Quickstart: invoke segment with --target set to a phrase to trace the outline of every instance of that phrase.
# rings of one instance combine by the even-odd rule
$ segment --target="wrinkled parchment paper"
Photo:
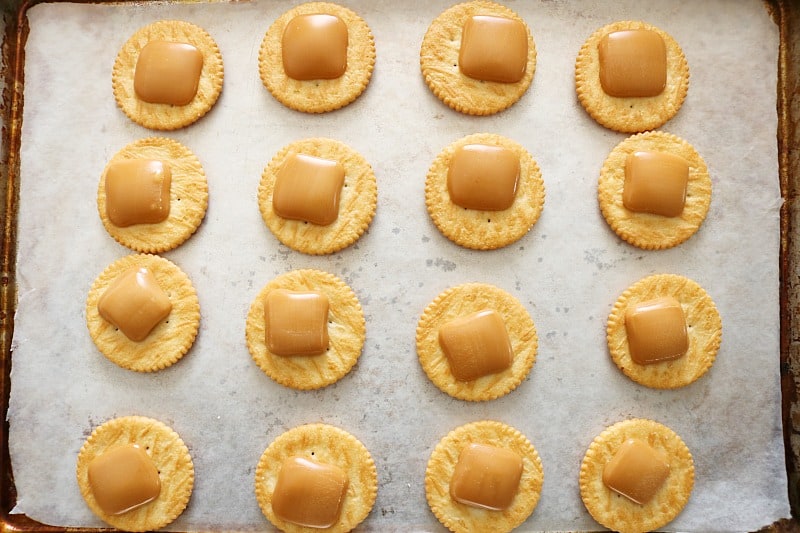
[[[778,190],[776,132],[777,30],[760,1],[508,2],[530,25],[539,52],[535,76],[528,94],[506,112],[482,119],[460,115],[440,103],[423,83],[418,66],[419,44],[429,23],[451,0],[347,1],[369,23],[375,35],[378,58],[370,87],[355,103],[337,112],[312,117],[283,108],[263,87],[257,72],[257,51],[267,27],[289,5],[263,0],[243,3],[98,5],[41,4],[29,9],[30,33],[26,48],[18,265],[19,303],[14,336],[10,444],[20,512],[47,523],[72,526],[101,526],[81,499],[74,476],[76,453],[93,427],[115,416],[138,414],[158,418],[173,427],[189,445],[197,472],[191,503],[172,529],[268,529],[253,493],[254,468],[265,447],[285,429],[317,420],[348,429],[371,450],[379,471],[380,495],[362,530],[442,530],[424,502],[423,475],[430,452],[441,437],[462,423],[488,418],[508,422],[529,437],[543,459],[545,478],[540,504],[521,530],[598,529],[583,507],[577,485],[580,462],[590,442],[605,426],[629,417],[650,417],[675,429],[696,458],[696,483],[689,503],[668,530],[752,530],[789,514],[781,430],[778,352]],[[689,140],[708,163],[714,186],[710,213],[696,237],[668,251],[645,252],[621,242],[603,221],[596,203],[596,181],[605,156],[626,136],[600,127],[581,109],[574,92],[573,63],[580,45],[597,27],[619,19],[643,19],[669,32],[682,46],[692,71],[688,98],[677,116],[661,129]],[[207,173],[211,201],[202,227],[185,245],[164,255],[187,271],[199,292],[202,327],[193,349],[177,365],[155,374],[138,374],[118,368],[95,349],[84,324],[85,297],[94,278],[111,262],[129,253],[104,232],[95,205],[97,182],[107,161],[127,143],[155,134],[181,140],[197,154]],[[245,315],[259,289],[276,275],[298,268],[325,269],[347,280],[359,297],[367,317],[367,341],[358,365],[339,383],[316,392],[297,392],[273,383],[252,361],[244,341]],[[430,383],[416,361],[414,331],[421,310],[444,288],[467,281],[491,282],[521,299],[536,323],[541,346],[530,377],[502,400],[476,404],[453,400]],[[309,257],[282,247],[262,223],[255,197],[261,172],[274,153],[290,141],[323,135],[349,143],[373,165],[379,185],[378,212],[369,230],[355,246],[328,257]],[[540,164],[547,189],[543,216],[527,236],[505,249],[483,253],[459,248],[438,233],[424,209],[424,179],[430,163],[443,147],[464,135],[482,131],[499,133],[521,142]],[[652,391],[629,380],[612,363],[605,348],[605,322],[614,300],[627,286],[646,275],[665,272],[682,274],[700,282],[716,302],[723,318],[723,344],[713,369],[696,383],[676,391]],[[111,91],[111,69],[118,49],[138,27],[162,18],[185,19],[206,28],[219,44],[225,63],[225,90],[211,113],[188,128],[172,133],[151,132],[132,123],[117,109]]]

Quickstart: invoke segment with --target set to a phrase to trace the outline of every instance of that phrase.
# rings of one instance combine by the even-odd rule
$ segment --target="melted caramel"
[[[308,14],[294,17],[287,25],[282,36],[282,58],[284,71],[288,77],[298,80],[331,79],[339,78],[345,73],[347,65],[348,30],[345,23],[337,16],[326,14]]]
[[[623,205],[628,209],[635,212],[641,212],[670,217],[680,216],[684,208],[689,175],[689,165],[687,161],[679,156],[663,152],[655,152],[639,151],[629,155],[626,160],[623,193]]]
[[[450,484],[450,497],[460,503],[476,507],[494,510],[504,510],[510,506],[516,495],[523,470],[522,458],[511,450],[483,444],[472,443],[463,449],[456,464]]]
[[[479,80],[506,83],[515,83],[522,79],[526,71],[528,51],[528,38],[525,25],[520,21],[502,17],[481,15],[470,17],[463,26],[459,56],[459,69],[466,76]]]
[[[330,527],[338,522],[349,481],[346,473],[336,466],[311,461],[294,455],[283,462],[271,499],[271,505],[274,512],[280,519],[305,527],[322,528]]]
[[[667,296],[629,306],[625,314],[625,324],[630,353],[634,362],[641,364],[652,364],[676,359],[684,355],[688,349],[688,338],[686,321],[681,305],[675,298]]]
[[[666,85],[667,64],[665,43],[660,35],[652,30],[639,29],[613,32],[603,36],[598,45],[600,82],[604,92],[610,96],[619,97],[643,97],[656,96],[662,93]]]
[[[137,224],[154,224],[166,220],[170,212],[171,171],[168,164],[159,160],[136,159],[127,159],[110,164],[106,176],[105,184],[106,202],[106,213],[113,225],[120,227],[126,227]]]
[[[496,211],[508,209],[514,202],[518,184],[520,171],[519,157],[512,151],[501,147],[477,144],[470,144],[456,149],[449,164],[447,183],[450,198],[456,205],[469,209]]]
[[[161,487],[158,470],[146,452],[136,445],[121,445],[113,448],[94,458],[88,465],[88,480],[93,495],[97,503],[105,513],[112,515],[121,514],[139,507],[159,497]]]
[[[665,456],[643,441],[636,439],[629,439],[622,444],[612,458],[606,465],[603,472],[603,483],[612,490],[626,497],[635,503],[643,505],[651,501],[669,476],[670,468]]]
[[[438,333],[439,343],[448,360],[452,374],[458,381],[471,381],[487,375],[501,372],[510,367],[513,357],[513,352],[504,322],[501,316],[495,310],[483,310],[472,314],[452,320],[441,326]]]
[[[192,44],[156,40],[146,44],[140,52],[135,69],[134,78],[134,90],[137,96],[145,102],[181,106],[190,103],[196,96],[203,64],[203,54]]]
[[[322,226],[331,224],[338,219],[340,194],[344,183],[344,170],[339,162],[301,154],[290,154],[276,175],[273,193],[273,209],[278,216],[288,219],[305,221]]]
[[[162,290],[154,276],[147,268],[134,266],[121,274],[112,282],[100,298],[98,302],[98,311],[101,317],[115,326],[129,339],[136,342],[144,340],[156,325],[168,316],[172,309],[172,305],[166,293]]]
[[[329,347],[328,323],[329,301],[325,294],[317,291],[293,291],[282,289],[276,289],[268,292],[265,298],[266,343],[270,353],[281,356],[300,356],[317,355],[325,352]]]

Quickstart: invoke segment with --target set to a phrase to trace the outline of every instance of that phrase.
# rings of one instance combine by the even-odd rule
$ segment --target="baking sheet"
[[[113,5],[41,4],[28,10],[31,30],[26,48],[25,99],[21,160],[18,262],[19,302],[14,341],[9,439],[18,498],[16,511],[50,524],[101,526],[81,500],[74,478],[75,457],[92,427],[116,415],[140,414],[164,420],[183,436],[195,460],[196,486],[190,505],[171,529],[262,529],[268,526],[253,496],[254,467],[262,451],[281,431],[314,420],[339,425],[361,439],[373,453],[381,479],[378,499],[364,530],[440,530],[425,502],[422,480],[430,449],[454,426],[484,418],[501,419],[527,434],[543,458],[545,477],[542,499],[522,530],[597,529],[580,501],[577,486],[578,466],[588,444],[606,425],[631,416],[654,418],[678,431],[696,457],[696,485],[688,506],[668,528],[678,530],[752,530],[789,515],[781,429],[778,365],[778,194],[775,97],[778,33],[761,2],[507,2],[530,24],[539,56],[532,88],[512,109],[492,117],[466,117],[453,112],[432,96],[419,75],[418,46],[428,25],[450,2],[348,2],[372,27],[379,57],[369,89],[351,106],[323,116],[305,116],[284,108],[262,87],[257,71],[257,50],[266,27],[289,6],[279,1],[245,3]],[[596,178],[605,156],[625,136],[596,126],[575,100],[573,59],[583,41],[594,29],[616,19],[643,19],[671,33],[681,45],[691,68],[690,94],[679,114],[662,129],[690,140],[709,165],[715,192],[708,218],[697,235],[672,251],[645,252],[622,243],[606,226],[596,206]],[[83,323],[86,292],[97,274],[126,251],[105,233],[96,211],[95,196],[100,173],[112,154],[130,142],[153,134],[175,138],[193,149],[205,167],[210,187],[209,213],[197,234],[177,250],[164,254],[188,272],[198,290],[203,317],[196,345],[180,363],[157,374],[141,375],[120,369],[97,353]],[[295,268],[321,268],[343,277],[359,295],[367,318],[367,343],[357,367],[340,382],[319,392],[295,392],[272,382],[252,362],[244,342],[244,319],[251,300],[270,278]],[[414,331],[419,313],[443,288],[466,281],[492,282],[517,296],[530,311],[540,335],[539,356],[528,380],[507,397],[475,405],[451,399],[429,383],[415,359]],[[273,154],[288,142],[313,135],[341,139],[362,153],[375,169],[379,188],[378,213],[369,231],[355,246],[329,257],[308,257],[280,246],[261,221],[255,198],[260,173]],[[528,236],[506,249],[486,253],[461,249],[438,234],[424,207],[424,177],[434,156],[454,139],[479,131],[497,132],[523,143],[541,165],[547,192],[544,214]],[[605,319],[617,295],[636,279],[657,272],[679,273],[695,279],[714,297],[723,318],[723,344],[713,369],[696,383],[678,391],[653,391],[631,382],[609,361],[604,342]],[[119,46],[141,25],[163,18],[179,18],[204,26],[219,43],[227,74],[222,96],[209,115],[183,131],[152,133],[130,122],[115,106],[110,87],[111,67]]]

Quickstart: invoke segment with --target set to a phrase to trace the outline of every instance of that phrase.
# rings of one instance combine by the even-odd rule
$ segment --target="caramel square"
[[[275,213],[282,218],[304,221],[323,226],[331,224],[338,219],[340,195],[344,182],[344,169],[339,162],[301,154],[290,154],[276,174],[272,200]]]
[[[684,355],[688,349],[688,338],[686,320],[681,304],[675,298],[668,296],[638,303],[630,306],[625,313],[625,326],[631,357],[637,364],[652,364],[676,359]]]
[[[284,289],[276,289],[268,292],[265,298],[265,319],[267,347],[271,353],[281,356],[306,356],[323,354],[329,347],[328,323],[329,301],[325,294],[317,291],[292,291]]]
[[[93,459],[88,465],[88,480],[93,496],[103,511],[111,515],[121,514],[141,506],[157,498],[161,487],[158,470],[150,457],[138,445],[125,445],[112,448]]]
[[[483,310],[472,314],[452,320],[441,326],[438,333],[439,343],[448,360],[452,374],[459,381],[471,381],[484,376],[501,372],[509,368],[513,358],[513,352],[505,325],[500,314],[493,310]]]
[[[689,176],[689,164],[684,158],[670,153],[638,151],[628,155],[625,165],[625,177],[623,187],[623,205],[628,209],[635,212],[642,212],[669,217],[680,216],[684,208]]]
[[[291,19],[284,30],[281,43],[283,68],[287,76],[296,80],[333,79],[341,77],[345,72],[347,67],[348,27],[338,16],[327,14],[307,14],[297,16]]]
[[[649,502],[663,485],[669,475],[670,467],[664,456],[645,442],[637,439],[629,439],[622,444],[614,455],[605,466],[603,472],[603,483],[612,490],[638,504],[643,505]]]
[[[327,528],[338,522],[349,481],[346,473],[336,466],[311,461],[301,457],[294,456],[285,459],[281,467],[271,500],[272,511],[281,519],[304,527]]]
[[[450,482],[450,495],[457,502],[471,506],[493,510],[505,510],[511,505],[517,493],[523,469],[522,457],[510,450],[483,444],[471,443],[461,451]]]
[[[598,45],[600,83],[605,93],[614,97],[643,97],[656,96],[662,93],[666,85],[667,67],[666,46],[662,37],[655,31],[642,29],[611,32],[602,37]]]
[[[136,159],[125,159],[110,164],[105,178],[106,212],[109,219],[115,226],[126,227],[137,224],[155,224],[167,219],[170,212],[171,169],[167,163],[158,160]]]
[[[516,83],[522,79],[526,70],[528,58],[528,37],[525,25],[520,21],[503,17],[479,15],[468,18],[463,27],[461,44],[459,52],[459,69],[464,75],[474,79],[504,83]]]
[[[166,104],[181,106],[190,103],[196,95],[203,65],[203,56],[199,49],[190,44],[156,40],[148,43],[143,47],[137,60],[134,75],[134,91],[139,98],[147,103]]]
[[[501,147],[478,144],[469,144],[455,149],[449,164],[447,179],[447,186],[451,201],[461,207],[478,210],[499,211],[507,209],[514,203],[519,181],[520,169],[519,157],[512,151]]]
[[[148,336],[152,329],[169,315],[172,309],[172,303],[153,275],[147,268],[134,266],[123,273],[112,282],[100,298],[98,302],[98,311],[101,317],[115,326],[127,337],[134,342],[142,341]]]

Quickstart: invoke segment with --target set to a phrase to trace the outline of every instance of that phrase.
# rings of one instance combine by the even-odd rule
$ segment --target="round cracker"
[[[624,533],[631,532],[652,531],[669,523],[682,511],[690,496],[694,481],[694,466],[691,453],[680,437],[666,426],[648,419],[629,419],[612,425],[596,437],[588,449],[581,465],[579,480],[581,497],[588,511],[597,522],[610,529]],[[667,455],[670,468],[669,475],[656,495],[645,505],[637,504],[607,487],[602,480],[604,467],[615,454],[620,446],[628,439],[640,439],[655,449]]]
[[[106,230],[118,243],[135,251],[146,253],[161,253],[175,248],[184,242],[197,230],[205,215],[208,203],[208,186],[204,170],[197,157],[186,147],[177,141],[165,138],[145,138],[131,143],[115,154],[104,170],[100,179],[97,196],[97,204],[99,215]],[[171,172],[170,205],[169,216],[164,221],[153,224],[138,224],[126,227],[120,227],[113,224],[107,215],[105,182],[109,167],[116,162],[130,159],[145,159],[158,160],[168,163]]]
[[[175,264],[161,257],[144,254],[134,254],[119,259],[110,265],[94,280],[86,301],[86,319],[89,332],[95,344],[104,356],[123,368],[140,372],[152,372],[171,366],[185,355],[192,345],[199,329],[200,315],[199,299],[189,277]],[[137,342],[129,339],[113,325],[102,318],[98,311],[98,303],[102,295],[118,276],[134,266],[145,267],[153,274],[162,290],[167,294],[172,304],[172,310],[166,319],[157,324],[144,340]]]
[[[427,306],[419,320],[416,332],[416,349],[421,366],[432,382],[442,391],[456,398],[469,401],[486,401],[500,397],[514,390],[528,375],[535,361],[538,344],[538,338],[534,322],[523,305],[512,295],[494,286],[480,283],[467,283],[447,289],[438,296]],[[485,309],[492,309],[502,316],[514,354],[511,366],[502,372],[485,376],[466,382],[457,380],[452,374],[448,360],[439,343],[438,332],[441,326],[452,320]]]
[[[432,164],[427,175],[425,191],[427,209],[434,223],[443,235],[455,243],[467,248],[485,250],[506,246],[522,238],[538,220],[544,206],[545,190],[541,172],[536,162],[527,150],[519,144],[503,136],[487,133],[480,133],[463,137],[442,150]],[[516,154],[520,162],[520,175],[514,203],[507,209],[500,211],[490,211],[467,209],[453,203],[448,192],[447,180],[450,162],[456,150],[468,144],[483,144],[505,148]]]
[[[174,130],[190,125],[206,114],[216,102],[222,90],[224,69],[221,53],[214,39],[203,29],[189,22],[173,20],[163,20],[152,23],[137,30],[122,47],[117,56],[112,70],[112,83],[115,99],[121,110],[134,122],[149,129],[160,130]],[[161,40],[191,44],[203,54],[203,64],[196,95],[189,104],[182,106],[144,102],[137,97],[134,88],[134,74],[140,51],[151,40]]]
[[[478,421],[461,426],[453,430],[438,443],[431,454],[426,470],[425,481],[426,498],[433,513],[442,524],[455,533],[468,533],[476,531],[508,532],[519,526],[531,515],[538,503],[543,483],[543,467],[537,451],[527,438],[515,428],[496,421]],[[508,449],[519,455],[523,462],[523,471],[515,498],[507,509],[500,511],[489,510],[462,504],[453,500],[450,495],[450,483],[461,451],[471,443],[480,443]]]
[[[578,99],[591,117],[603,126],[619,132],[636,133],[660,127],[676,114],[685,100],[689,83],[689,71],[688,64],[682,50],[674,38],[662,30],[645,22],[639,21],[619,21],[607,25],[597,30],[585,41],[578,54],[575,65],[575,80]],[[604,92],[599,79],[599,65],[598,44],[605,35],[612,32],[637,29],[652,30],[661,36],[665,43],[667,58],[667,73],[666,86],[661,94],[650,97],[613,97]]]
[[[607,321],[607,341],[610,354],[616,365],[630,378],[638,383],[652,388],[663,389],[678,388],[694,382],[708,371],[714,362],[721,343],[722,331],[721,317],[712,299],[700,285],[685,277],[672,274],[660,274],[646,277],[635,283],[625,290],[615,303]],[[634,362],[630,354],[625,325],[625,312],[629,306],[664,296],[672,296],[680,302],[686,319],[689,347],[686,354],[678,359],[645,365]]]
[[[293,142],[281,149],[272,159],[263,172],[258,191],[258,202],[262,217],[270,231],[285,245],[297,251],[312,255],[320,255],[334,253],[352,244],[366,231],[374,216],[377,204],[377,182],[371,166],[359,153],[341,142],[324,138],[311,138]],[[340,194],[339,214],[337,220],[328,225],[322,226],[302,221],[285,219],[274,213],[272,199],[276,175],[289,155],[298,153],[336,161],[343,166],[345,173],[344,185]]]
[[[373,459],[366,447],[355,437],[342,429],[326,424],[316,423],[296,427],[287,431],[275,439],[262,454],[257,466],[255,478],[255,493],[262,512],[274,526],[287,533],[298,533],[311,531],[310,529],[282,520],[272,510],[271,500],[283,460],[293,456],[300,456],[309,460],[339,467],[346,472],[349,482],[338,522],[324,531],[332,533],[344,533],[352,530],[368,516],[375,502],[378,487],[377,472]]]
[[[502,111],[517,102],[528,89],[531,84],[536,66],[536,47],[529,28],[523,19],[512,10],[500,4],[483,0],[457,4],[447,9],[432,21],[422,41],[420,52],[420,65],[423,77],[431,91],[443,102],[454,110],[471,115],[489,115]],[[525,26],[528,37],[528,56],[525,73],[520,81],[513,83],[501,83],[474,79],[464,75],[459,69],[458,62],[463,26],[470,17],[487,15],[507,18],[519,21]]]
[[[185,509],[192,493],[194,481],[194,468],[188,449],[177,433],[160,421],[140,416],[126,416],[107,421],[95,429],[83,445],[78,455],[76,471],[77,480],[82,496],[91,510],[106,523],[120,530],[138,532],[160,529],[175,520]],[[133,510],[117,515],[111,515],[104,512],[95,499],[88,478],[88,468],[93,459],[113,447],[133,444],[145,449],[157,468],[161,484],[160,494],[157,498]]]
[[[609,226],[625,241],[642,249],[651,250],[670,248],[687,240],[698,231],[708,212],[711,200],[712,184],[705,161],[688,142],[674,135],[658,131],[636,134],[619,143],[611,152],[605,161],[598,182],[598,199],[601,212]],[[680,216],[670,217],[630,211],[622,203],[625,175],[625,164],[628,156],[638,151],[655,151],[669,153],[684,158],[690,166],[684,208]]]
[[[251,304],[246,321],[246,340],[248,348],[255,362],[268,376],[281,385],[300,390],[318,389],[336,382],[351,370],[359,358],[365,341],[366,327],[362,308],[355,294],[349,286],[337,277],[327,272],[307,269],[288,272],[270,281],[259,293]],[[265,311],[264,304],[267,294],[273,289],[284,289],[296,291],[320,291],[329,298],[329,320],[328,324],[329,350],[321,355],[288,357],[275,355],[268,350],[266,343]]]
[[[259,53],[259,71],[263,84],[278,101],[289,108],[306,113],[322,113],[335,110],[348,105],[361,95],[369,83],[375,63],[376,53],[373,35],[367,23],[357,14],[348,8],[327,2],[312,2],[296,6],[283,14],[269,27],[262,41]],[[295,80],[286,75],[283,67],[282,52],[282,39],[285,28],[294,17],[307,14],[330,14],[338,17],[346,24],[348,32],[347,65],[345,73],[340,78],[312,80]]]

